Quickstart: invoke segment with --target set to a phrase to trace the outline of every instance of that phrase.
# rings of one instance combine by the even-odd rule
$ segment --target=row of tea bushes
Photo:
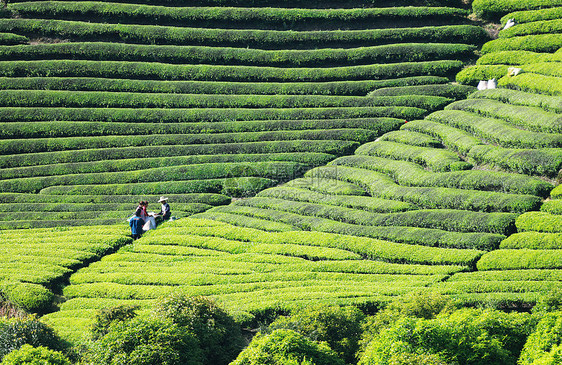
[[[310,83],[306,82],[260,83],[203,81],[172,81],[94,78],[68,77],[28,77],[14,78],[0,77],[0,90],[59,90],[82,91],[131,92],[156,93],[165,93],[220,94],[226,95],[237,94],[266,95],[307,95],[311,94],[320,95],[342,95],[363,96],[372,90],[381,88],[441,84],[448,83],[448,78],[435,76],[416,76],[391,79],[350,81],[318,82]],[[448,96],[437,93],[438,96]]]
[[[397,7],[350,9],[321,9],[229,7],[190,7],[144,6],[140,7],[136,4],[115,3],[109,4],[103,2],[91,1],[70,2],[66,1],[53,1],[47,4],[39,2],[25,2],[11,5],[9,9],[26,18],[78,20],[88,20],[93,18],[100,22],[108,22],[180,26],[187,24],[193,27],[215,28],[222,27],[250,29],[276,29],[307,30],[321,28],[326,29],[359,29],[366,24],[374,28],[384,27],[388,24],[407,26],[417,22],[436,24],[466,23],[467,10],[447,7]]]
[[[87,325],[93,319],[94,309],[127,302],[133,299],[144,308],[148,308],[155,299],[166,293],[179,291],[194,294],[214,296],[232,310],[245,312],[244,316],[260,316],[269,311],[279,312],[321,297],[333,303],[343,302],[375,305],[417,287],[423,287],[441,280],[448,274],[463,270],[481,255],[481,251],[443,249],[398,244],[370,239],[315,232],[286,232],[274,233],[228,225],[223,223],[188,218],[169,223],[136,241],[134,246],[129,246],[79,271],[70,278],[71,284],[63,291],[67,300],[61,307],[61,311],[46,316],[45,321],[55,324],[62,333],[78,335],[78,331],[84,327],[70,329],[73,324]],[[399,259],[402,245],[419,257],[412,261]],[[414,263],[428,260],[432,265]],[[386,258],[398,263],[384,262]],[[75,318],[66,322],[62,318]]]
[[[0,31],[28,36],[40,34],[51,37],[55,36],[74,41],[100,41],[170,45],[200,45],[243,48],[247,47],[265,49],[299,49],[327,47],[334,48],[345,48],[356,47],[367,42],[371,45],[379,45],[401,43],[461,43],[478,45],[490,38],[483,29],[474,25],[452,25],[403,28],[319,31],[300,32],[265,30],[216,29],[171,27],[152,25],[97,23],[75,21],[31,19],[19,18],[21,19],[0,19]]]
[[[220,47],[190,46],[169,46],[98,42],[75,42],[69,43],[26,45],[0,49],[0,60],[29,60],[74,59],[105,61],[122,61],[157,62],[175,64],[203,63],[207,64],[279,67],[325,67],[346,66],[377,63],[414,62],[444,59],[466,59],[472,57],[476,47],[471,45],[442,43],[403,43],[347,49],[331,49],[327,48],[300,50],[268,50]]]
[[[3,257],[0,261],[0,292],[3,298],[28,311],[45,311],[51,308],[55,290],[67,279],[71,272],[116,250],[132,240],[124,235],[124,228],[113,226],[107,227],[88,227],[68,228],[64,230],[56,229],[48,229],[1,231],[0,255]]]

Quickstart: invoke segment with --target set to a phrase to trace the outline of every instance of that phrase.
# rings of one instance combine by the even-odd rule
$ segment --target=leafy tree
[[[55,351],[42,346],[36,347],[26,344],[19,349],[13,351],[4,357],[2,361],[2,365],[72,365],[68,358],[64,356],[61,352]]]
[[[258,334],[252,341],[247,348],[242,351],[236,360],[231,365],[336,365],[344,365],[343,361],[331,350],[327,344],[313,341],[303,335],[291,330],[283,329],[278,329],[269,334]]]
[[[536,329],[528,338],[521,353],[519,361],[519,365],[553,365],[562,363],[562,311],[555,311],[557,312],[546,313],[540,320],[536,327]]]
[[[55,333],[52,328],[41,322],[34,316],[27,316],[25,317],[5,318],[0,318],[0,360],[9,353],[20,348],[26,344],[34,346],[44,346],[54,350],[62,350],[63,346],[61,340]]]
[[[499,365],[516,364],[524,338],[529,332],[530,315],[517,313],[509,314],[494,310],[472,309],[465,308],[448,314],[440,315],[433,319],[428,319],[412,317],[403,317],[390,327],[382,331],[367,347],[359,363],[360,365],[383,364],[388,364],[391,359],[395,359],[402,354],[427,354],[438,355],[441,361],[469,365]]]
[[[280,317],[271,324],[270,329],[290,329],[302,334],[315,341],[324,341],[335,351],[340,358],[344,359],[346,363],[355,363],[355,355],[359,347],[359,342],[362,331],[362,322],[366,317],[360,310],[355,307],[319,306],[312,306],[295,312],[290,316],[284,316]]]
[[[169,319],[178,326],[195,335],[203,352],[203,363],[210,365],[225,365],[229,363],[236,357],[243,347],[244,343],[240,325],[235,322],[233,318],[212,299],[204,297],[193,297],[178,293],[161,299],[155,308],[155,315]]]
[[[109,326],[106,334],[93,343],[91,350],[86,356],[86,362],[92,364],[119,365],[123,364],[132,365],[202,365],[202,355],[195,335],[169,320],[149,316],[147,317],[136,317],[132,319],[114,323]]]

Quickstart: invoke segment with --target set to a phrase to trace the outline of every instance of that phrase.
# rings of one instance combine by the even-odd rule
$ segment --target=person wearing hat
[[[168,198],[163,196],[161,196],[158,202],[161,203],[161,211],[156,216],[161,219],[158,220],[164,221],[169,219],[171,215],[170,207],[168,203]]]

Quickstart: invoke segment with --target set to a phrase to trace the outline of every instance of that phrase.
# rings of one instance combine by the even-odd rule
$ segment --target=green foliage
[[[474,0],[472,4],[473,11],[480,17],[490,20],[496,20],[508,13],[520,10],[532,10],[547,7],[553,7],[562,5],[561,0]]]
[[[369,130],[381,134],[399,127],[404,121],[394,118],[352,118],[350,119],[303,120],[283,120],[212,122],[168,123],[146,123],[108,122],[20,122],[4,123],[0,130],[7,139],[70,137],[82,137],[128,135],[192,134],[279,131],[346,129],[357,129],[359,133],[356,138],[361,136],[360,130]],[[211,156],[180,156],[186,161],[211,161]],[[221,161],[220,159],[237,158],[242,161],[242,157],[216,156],[219,160],[213,162],[236,162],[234,161]],[[154,160],[150,158],[145,158],[147,165],[163,159]],[[127,164],[135,163],[141,165],[138,159],[131,161],[123,161]],[[252,161],[252,156],[245,156]],[[115,161],[116,165],[122,161]],[[312,154],[310,159],[314,160]],[[282,159],[281,155],[276,157]]]
[[[263,82],[259,83],[239,82],[193,81],[168,81],[121,79],[89,78],[55,77],[0,78],[0,89],[39,90],[43,89],[48,90],[101,91],[124,92],[184,93],[201,94],[220,94],[287,95],[348,95],[363,96],[374,89],[386,87],[393,87],[438,84],[447,83],[447,78],[436,76],[417,76],[400,78],[379,80],[345,81],[323,82],[296,82],[274,83]]]
[[[556,96],[562,95],[562,82],[559,77],[542,75],[530,73],[525,73],[512,77],[505,76],[499,80],[498,85],[512,89],[549,95]]]
[[[457,100],[466,98],[468,94],[472,93],[475,89],[469,86],[448,84],[436,84],[434,85],[425,85],[413,86],[395,87],[381,88],[369,93],[368,96],[372,97],[377,96],[386,96],[409,95],[430,95],[446,97],[448,98]]]
[[[496,100],[482,99],[467,99],[449,104],[445,109],[450,110],[462,110],[483,116],[493,118],[502,119],[512,124],[532,131],[548,133],[562,133],[562,117],[555,113],[546,111],[541,108],[507,104]]]
[[[486,164],[522,174],[534,175],[552,177],[556,177],[559,171],[562,167],[562,151],[558,148],[526,149],[514,149],[502,148],[489,145],[476,145],[469,152],[468,157],[480,164]]]
[[[401,106],[417,107],[429,110],[434,110],[442,107],[452,100],[439,96],[425,95],[414,95],[382,96],[375,98],[348,96],[294,95],[215,95],[199,94],[149,93],[107,92],[85,91],[80,92],[52,90],[22,90],[0,90],[0,107],[51,107],[88,108],[97,107],[120,108],[252,108],[303,108],[350,107]]]
[[[260,177],[281,180],[288,180],[303,173],[304,166],[293,162],[280,162],[230,163],[212,163],[177,166],[121,172],[80,174],[23,178],[17,179],[17,186],[14,181],[6,180],[0,181],[0,189],[5,192],[21,192],[30,193],[37,192],[50,186],[109,184],[146,183],[164,181],[215,180],[215,185],[222,178]],[[205,188],[200,191],[192,191],[193,193],[205,192]]]
[[[447,77],[456,74],[462,66],[462,61],[440,60],[436,61],[410,62],[327,68],[281,68],[249,66],[195,65],[185,65],[161,64],[146,62],[67,60],[51,60],[47,61],[0,61],[2,68],[0,76],[7,77],[43,77],[47,76],[62,77],[97,77],[143,79],[178,81],[186,80],[201,81],[265,82],[296,82],[311,81],[316,82],[339,81],[345,80],[349,81],[371,79],[383,79],[429,75]]]
[[[329,346],[323,343],[317,343],[294,331],[285,329],[278,329],[267,335],[260,334],[255,337],[247,348],[242,351],[235,361],[230,364],[235,365],[283,365],[287,364],[296,365],[314,364],[319,365],[339,365],[343,363],[329,347]]]
[[[359,142],[335,140],[282,140],[280,141],[268,141],[235,143],[179,145],[143,146],[144,151],[154,157],[164,157],[205,154],[209,155],[220,154],[230,155],[237,154],[249,154],[256,153],[263,154],[268,152],[275,153],[284,153],[317,151],[338,155],[350,153],[359,145]],[[15,167],[60,164],[67,163],[72,164],[80,162],[101,161],[138,158],[138,147],[122,147],[120,148],[108,148],[73,150],[68,151],[46,152],[38,154],[29,154],[0,156],[0,167]],[[151,195],[147,191],[140,194]]]
[[[336,29],[349,23],[367,23],[375,28],[380,28],[392,20],[402,23],[407,26],[409,22],[420,21],[427,23],[454,23],[453,19],[459,22],[460,18],[468,15],[466,10],[455,8],[435,7],[413,7],[367,8],[362,11],[358,9],[301,9],[279,8],[241,8],[223,7],[205,8],[195,7],[187,8],[183,7],[147,6],[141,7],[131,4],[109,4],[102,2],[59,2],[55,5],[47,4],[30,4],[26,3],[14,4],[11,9],[17,11],[24,18],[55,18],[89,20],[92,16],[102,22],[147,24],[182,26],[188,23],[191,27],[220,28],[226,22],[235,21],[246,29],[277,29],[306,30],[330,27]]]
[[[124,363],[134,365],[138,364],[149,365],[165,364],[170,365],[174,364],[197,365],[202,364],[202,356],[196,336],[191,332],[184,329],[171,321],[153,317],[137,317],[127,321],[116,323],[110,326],[107,333],[97,341],[93,343],[90,350],[86,355],[87,361],[94,364],[102,364],[115,365]]]
[[[501,249],[485,253],[477,263],[477,270],[501,270],[524,269],[557,269],[562,267],[562,252],[557,249]]]
[[[34,312],[44,311],[50,307],[54,296],[54,294],[43,286],[36,284],[21,282],[2,282],[0,285],[0,291],[1,295],[14,304],[27,311]]]
[[[408,211],[416,208],[412,205],[407,203],[390,200],[369,197],[348,195],[342,196],[338,195],[324,194],[310,189],[308,185],[303,184],[299,187],[295,184],[291,184],[296,187],[287,187],[286,183],[284,186],[264,190],[257,194],[258,197],[267,197],[294,201],[324,204],[363,210],[371,212],[386,213]]]
[[[124,305],[119,306],[115,307],[104,309],[106,308],[101,309],[97,312],[93,322],[91,330],[93,339],[98,340],[109,332],[110,326],[116,323],[123,322],[130,319],[134,318],[136,315],[135,310],[137,310],[139,306]]]
[[[505,89],[489,89],[487,90],[478,91],[470,95],[470,98],[483,99],[481,98],[488,99],[498,100],[502,102],[517,105],[537,107],[541,108],[547,111],[558,113],[562,113],[562,107],[559,97],[552,96],[528,92]]]
[[[461,160],[457,154],[453,152],[441,149],[437,149],[430,147],[422,147],[386,141],[378,141],[363,144],[354,152],[359,155],[363,155],[383,157],[396,160],[403,160],[413,162],[429,168],[435,172],[445,171],[468,170],[473,166]]]
[[[363,365],[388,363],[389,359],[401,353],[426,353],[441,356],[441,361],[466,364],[515,364],[520,350],[529,331],[529,315],[507,314],[498,311],[484,310],[464,309],[456,311],[449,315],[439,316],[435,319],[403,318],[399,320],[389,328],[385,330],[369,344],[359,363]]]
[[[61,350],[62,348],[60,340],[56,335],[52,328],[46,325],[33,316],[21,317],[12,318],[0,317],[0,360],[12,351],[20,349],[23,345],[28,344],[36,347],[41,346],[56,350]]]
[[[373,213],[346,208],[322,204],[306,203],[267,197],[255,197],[243,201],[237,202],[236,205],[284,211],[307,216],[314,216],[354,224],[378,226],[398,226],[428,228],[462,232],[484,232],[502,234],[508,234],[515,231],[514,221],[517,216],[513,214],[499,213],[486,213],[451,210],[416,210],[405,212],[385,213]]]
[[[402,127],[401,130],[410,131],[414,131],[427,134],[440,140],[443,145],[452,150],[460,153],[466,156],[473,146],[482,144],[482,141],[475,137],[471,134],[462,130],[439,123],[433,122],[428,119],[418,120],[409,122]]]
[[[72,365],[68,358],[64,356],[61,352],[54,351],[42,346],[36,347],[26,344],[19,349],[11,352],[2,359],[2,365],[26,365],[30,364],[53,365]]]
[[[548,196],[553,186],[540,179],[517,174],[477,170],[469,170],[434,173],[428,171],[421,166],[412,162],[400,161],[370,156],[358,155],[339,157],[328,164],[354,167],[376,171],[389,175],[401,185],[410,186],[441,187],[502,192],[535,195],[544,197]]]
[[[531,231],[529,232],[522,232],[513,234],[501,242],[500,248],[511,249],[523,248],[536,249],[562,249],[562,233],[548,233]]]
[[[547,313],[554,312],[562,310],[562,290],[554,290],[544,294],[540,298],[532,309],[533,314],[543,315]]]
[[[214,300],[203,297],[192,297],[177,293],[159,300],[155,308],[155,315],[164,318],[169,318],[183,330],[194,334],[198,341],[203,353],[203,364],[214,365],[228,364],[232,361],[243,347],[243,339],[240,327],[225,310],[218,305]]]
[[[558,50],[562,45],[562,37],[558,34],[540,34],[538,35],[531,35],[509,38],[502,38],[491,41],[483,45],[481,52],[485,54],[494,52],[516,50],[517,51],[527,51],[552,53]]]
[[[463,59],[471,56],[475,47],[470,45],[443,43],[405,43],[347,49],[335,48],[296,50],[292,49],[270,50],[223,47],[150,45],[101,42],[71,42],[73,43],[44,44],[21,46],[0,49],[0,60],[35,60],[64,58],[103,61],[127,61],[160,62],[175,64],[195,64],[202,63],[220,65],[235,65],[277,67],[323,67],[346,66],[381,63],[430,61],[448,59]],[[465,89],[448,86],[448,94],[462,94]],[[231,17],[236,9],[226,8]],[[90,80],[103,85],[103,81]],[[364,13],[373,9],[365,9],[360,13]],[[393,10],[391,7],[378,10]],[[133,83],[121,82],[125,86]],[[129,16],[126,22],[132,22]],[[208,12],[210,9],[200,9]],[[182,85],[177,83],[168,85]],[[53,8],[48,2],[46,5]],[[248,9],[253,12],[257,9]]]
[[[507,148],[554,148],[562,146],[562,139],[559,134],[526,131],[511,125],[500,119],[487,117],[481,117],[476,114],[460,110],[443,110],[431,114],[427,118],[433,121],[445,124],[462,129],[480,138]]]
[[[434,291],[425,290],[423,291],[412,291],[396,298],[392,301],[381,311],[375,315],[368,318],[363,324],[363,331],[360,344],[362,348],[360,352],[364,351],[366,346],[379,336],[382,331],[391,326],[398,320],[402,318],[415,318],[432,319],[441,313],[448,313],[454,309],[454,305],[450,299]]]
[[[516,224],[518,231],[533,231],[555,233],[562,233],[562,215],[554,215],[549,213],[543,212],[527,212],[517,218]]]
[[[562,53],[542,53],[520,50],[512,50],[510,51],[503,51],[488,53],[479,58],[476,63],[478,65],[502,65],[500,64],[516,66],[540,62],[558,61],[562,57]]]
[[[364,41],[379,45],[401,43],[453,43],[480,44],[490,38],[483,28],[471,25],[458,25],[438,26],[350,31],[341,30],[331,31],[285,32],[249,29],[245,30],[166,27],[149,25],[109,24],[58,20],[19,19],[0,19],[0,31],[21,34],[41,34],[45,36],[56,36],[66,39],[90,41],[93,39],[101,41],[110,41],[128,43],[194,45],[204,44],[208,46],[266,48],[324,48],[328,47],[347,48],[342,46]]]
[[[527,10],[519,11],[508,14],[501,18],[501,24],[505,25],[509,19],[515,19],[519,23],[526,23],[544,20],[558,19],[562,17],[562,7],[546,7],[546,8],[535,10]]]
[[[13,45],[25,44],[29,42],[29,40],[27,37],[11,33],[0,33],[0,45],[12,46]]]
[[[562,354],[562,349],[561,345],[562,339],[562,312],[557,311],[545,314],[536,326],[536,330],[528,337],[522,352],[518,363],[522,365],[533,364],[555,364],[559,362]]]
[[[340,166],[326,166],[309,170],[304,177],[313,177],[334,178],[354,183],[364,187],[370,192],[373,197],[409,202],[425,209],[458,209],[488,212],[494,211],[515,212],[522,212],[539,208],[543,200],[535,196],[499,193],[495,192],[435,187],[412,187],[399,185],[390,177],[381,173],[352,167]]]
[[[282,316],[275,320],[269,327],[270,330],[287,329],[292,330],[306,336],[314,341],[326,342],[335,353],[348,364],[355,362],[355,355],[358,349],[358,343],[361,333],[361,323],[365,317],[363,313],[358,309],[354,307],[343,307],[311,306],[294,312],[289,316]]]
[[[498,79],[506,75],[508,71],[508,65],[477,65],[465,68],[459,72],[456,76],[456,81],[462,84],[476,86],[480,80],[487,80],[495,78]]]
[[[554,34],[562,32],[562,20],[558,19],[552,20],[545,20],[526,23],[520,24],[516,27],[512,27],[508,29],[500,31],[499,36],[501,38],[509,38],[519,36],[531,35],[540,34]]]

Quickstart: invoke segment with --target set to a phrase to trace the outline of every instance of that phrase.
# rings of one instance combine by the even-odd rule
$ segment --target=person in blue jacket
[[[144,221],[141,217],[141,210],[137,209],[134,216],[129,221],[131,229],[132,238],[136,240],[136,239],[140,238],[143,232],[143,226],[145,222]]]

